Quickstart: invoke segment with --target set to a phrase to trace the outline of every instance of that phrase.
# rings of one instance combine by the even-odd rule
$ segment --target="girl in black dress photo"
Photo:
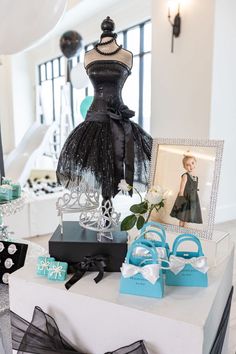
[[[198,193],[198,177],[191,174],[196,166],[197,161],[195,156],[191,155],[184,155],[182,162],[183,166],[186,171],[181,177],[181,180],[179,192],[171,211],[170,216],[179,219],[179,227],[186,227],[186,223],[192,223],[201,224],[203,223],[200,204]]]

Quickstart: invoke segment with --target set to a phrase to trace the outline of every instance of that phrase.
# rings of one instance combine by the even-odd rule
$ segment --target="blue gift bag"
[[[136,240],[132,243],[129,248],[127,254],[126,259],[122,266],[121,271],[120,289],[120,293],[127,294],[158,298],[162,298],[164,293],[164,287],[163,276],[161,266],[158,262],[158,255],[156,249],[152,243],[147,240],[143,241]],[[133,264],[131,261],[133,251],[137,248],[144,248],[149,254],[150,252],[150,257],[146,257],[140,258],[140,264]]]
[[[162,266],[164,267],[168,267],[167,263],[163,260],[168,260],[170,251],[168,243],[166,241],[166,234],[163,225],[153,221],[149,222],[145,223],[141,230],[139,239],[137,240],[143,239],[147,239],[153,243],[156,248],[158,255],[159,259],[162,259]],[[165,273],[165,269],[163,269],[163,273]],[[156,238],[156,237],[160,239],[156,239]],[[150,229],[147,228],[150,227]]]
[[[208,287],[208,279],[207,270],[208,272],[207,259],[203,253],[201,244],[199,239],[195,236],[191,234],[183,234],[178,236],[174,242],[172,252],[169,257],[170,267],[166,272],[166,285],[173,286],[203,287]],[[181,251],[177,251],[179,245],[187,241],[190,241],[195,243],[198,247],[196,252]]]

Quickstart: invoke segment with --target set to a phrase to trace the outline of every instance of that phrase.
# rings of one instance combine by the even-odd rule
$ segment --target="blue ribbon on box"
[[[169,257],[170,267],[166,272],[166,285],[175,286],[203,287],[208,287],[208,277],[207,272],[209,268],[207,264],[207,258],[204,256],[200,240],[195,235],[189,234],[180,234],[175,240],[173,246],[172,252]],[[182,251],[177,251],[179,246],[186,241],[190,241],[195,243],[198,248],[196,252]]]
[[[158,260],[158,255],[155,247],[152,243],[147,240],[135,240],[130,246],[127,253],[126,259],[122,266],[121,271],[120,289],[120,293],[159,298],[163,297],[164,291],[164,286],[162,270]],[[133,264],[132,261],[133,259],[132,254],[136,248],[144,248],[149,254],[150,252],[150,257],[143,257],[139,259],[140,263]]]

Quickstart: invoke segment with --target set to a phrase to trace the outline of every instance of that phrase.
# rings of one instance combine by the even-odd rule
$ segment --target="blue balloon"
[[[91,105],[94,98],[93,96],[86,96],[83,100],[80,105],[80,112],[83,118],[85,119],[87,112]]]

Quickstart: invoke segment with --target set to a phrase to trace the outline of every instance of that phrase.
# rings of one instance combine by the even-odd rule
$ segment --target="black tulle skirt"
[[[59,159],[57,169],[57,176],[58,182],[68,188],[72,187],[79,184],[82,178],[96,189],[100,189],[103,196],[108,198],[113,197],[118,193],[118,184],[121,179],[126,179],[127,183],[146,187],[148,183],[150,165],[152,142],[152,138],[137,124],[128,120],[126,122],[108,119],[106,115],[103,119],[95,117],[95,119],[87,120],[76,127],[68,137],[62,149]],[[131,172],[127,174],[126,161],[128,166],[131,167]],[[128,136],[128,144],[126,144],[125,139],[127,140],[127,131],[129,131]],[[130,157],[133,153],[133,163]]]

